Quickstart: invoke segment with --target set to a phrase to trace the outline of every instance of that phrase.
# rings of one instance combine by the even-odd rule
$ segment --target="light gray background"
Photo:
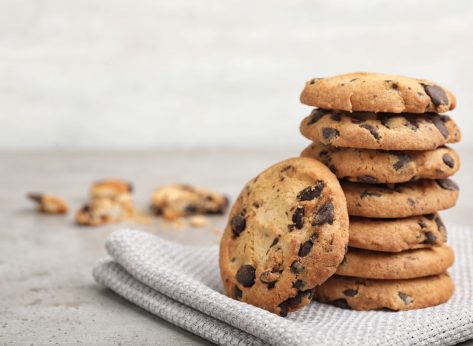
[[[253,1],[156,0],[140,1],[122,0],[84,1],[44,0],[0,0],[0,149],[147,149],[235,147],[258,148],[300,147],[306,142],[297,132],[299,122],[311,109],[298,104],[299,92],[308,78],[359,70],[389,72],[428,78],[451,89],[458,97],[458,109],[452,113],[462,127],[464,139],[460,147],[473,147],[472,87],[473,83],[473,2],[468,0],[384,1],[291,1],[275,0]]]

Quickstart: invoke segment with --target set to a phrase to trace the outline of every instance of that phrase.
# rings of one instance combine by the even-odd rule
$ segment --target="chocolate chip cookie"
[[[264,171],[245,186],[232,208],[220,245],[220,265],[221,275],[227,295],[233,298],[262,308],[282,316],[311,302],[314,287],[322,283],[335,272],[345,253],[348,240],[348,219],[345,198],[337,179],[329,169],[318,161],[307,158],[292,158],[277,164]]]
[[[396,311],[401,310],[407,310],[424,308],[438,305],[445,302],[453,295],[454,289],[454,283],[448,273],[442,273],[442,274],[426,277],[402,280],[381,280],[353,278],[335,275],[333,276],[320,286],[316,288],[314,298],[318,301],[331,304],[341,308],[357,310],[376,310],[387,309]]]
[[[172,184],[158,187],[152,195],[151,206],[152,211],[157,215],[162,215],[167,219],[172,220],[178,217],[201,214],[224,214],[228,206],[228,198],[220,193],[214,192],[202,187],[198,187],[187,184]]]
[[[453,251],[448,245],[444,244],[443,245],[434,247],[411,250],[395,253],[380,252],[350,248],[345,257],[342,263],[337,270],[335,274],[345,276],[376,279],[407,279],[435,275],[445,272],[449,267],[453,265],[454,259]]]
[[[458,155],[453,149],[446,147],[441,147],[433,150],[423,151],[393,151],[347,148],[339,148],[325,145],[321,143],[314,142],[307,147],[301,154],[302,157],[311,157],[319,160],[328,166],[336,175],[339,178],[355,182],[374,183],[396,183],[405,182],[422,178],[435,179],[441,179],[446,178],[454,174],[460,168],[460,160]]]
[[[34,201],[37,205],[37,211],[41,213],[50,214],[64,214],[68,212],[68,205],[66,201],[61,197],[53,195],[42,193],[28,193],[27,196],[30,200]]]
[[[401,114],[358,112],[353,113],[320,109],[314,109],[310,115],[303,120],[300,126],[301,133],[307,138],[313,141],[338,147],[391,150],[431,150],[446,144],[459,142],[461,138],[461,133],[455,122],[448,115],[428,114]]]
[[[357,217],[350,217],[349,246],[351,247],[370,250],[388,252],[399,252],[408,250],[442,245],[447,239],[447,231],[439,215],[435,213],[426,215],[395,219],[373,219]]]
[[[447,89],[427,80],[394,75],[361,72],[357,72],[322,78],[314,78],[307,82],[301,94],[300,99],[303,104],[328,109],[334,109],[348,111],[360,111],[401,113],[405,112],[420,113],[432,112],[439,113],[454,109],[456,105],[455,96]]]
[[[340,181],[346,197],[349,215],[376,218],[398,218],[433,213],[437,211],[450,208],[454,206],[458,197],[459,189],[455,182],[449,179],[441,179],[431,180],[423,179],[418,181],[395,184],[379,184],[375,185],[371,184]]]

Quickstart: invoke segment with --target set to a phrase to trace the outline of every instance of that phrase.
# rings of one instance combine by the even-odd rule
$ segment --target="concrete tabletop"
[[[175,229],[155,218],[150,225],[135,225],[125,224],[91,228],[76,226],[73,221],[74,213],[86,199],[90,183],[101,178],[116,177],[127,179],[134,183],[136,204],[145,211],[153,188],[165,183],[182,182],[205,186],[225,193],[234,199],[247,181],[268,166],[285,158],[298,155],[299,149],[285,151],[234,151],[230,150],[173,152],[106,152],[100,153],[72,152],[30,153],[6,152],[0,153],[0,217],[3,224],[0,230],[0,344],[13,345],[84,344],[117,345],[198,345],[209,343],[146,312],[96,284],[90,273],[97,259],[105,256],[104,240],[114,230],[128,226],[143,229],[165,238],[188,244],[217,244],[225,218],[217,217],[211,219],[212,226],[207,228]],[[444,221],[472,225],[471,214],[473,207],[471,177],[473,173],[472,151],[460,150],[463,166],[454,179],[461,187],[461,195],[456,207],[442,213]],[[71,210],[67,216],[47,216],[37,214],[24,194],[29,191],[40,191],[61,195],[68,200]]]

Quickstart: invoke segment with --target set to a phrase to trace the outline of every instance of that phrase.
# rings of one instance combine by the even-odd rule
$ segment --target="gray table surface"
[[[131,180],[135,186],[135,201],[142,209],[146,208],[153,188],[161,184],[183,182],[206,186],[228,194],[231,198],[235,198],[246,181],[271,164],[299,153],[297,149],[282,151],[230,150],[207,151],[117,152],[100,153],[74,152],[27,153],[9,152],[0,153],[0,215],[3,225],[0,229],[0,344],[14,345],[81,344],[119,345],[199,345],[207,342],[150,314],[97,285],[90,274],[96,260],[105,255],[104,242],[109,233],[125,225],[113,225],[96,228],[77,227],[73,222],[73,213],[86,199],[88,188],[93,180],[108,177],[119,177]],[[217,244],[225,218],[217,217],[211,219],[213,227],[176,230],[156,219],[149,225],[135,226],[165,238],[188,244]],[[471,177],[473,173],[472,151],[460,150],[463,169],[454,177],[461,188],[461,196],[456,207],[442,213],[445,220],[472,226],[471,216],[473,206]],[[66,216],[39,216],[25,197],[26,191],[42,191],[62,195],[70,202],[71,212]]]

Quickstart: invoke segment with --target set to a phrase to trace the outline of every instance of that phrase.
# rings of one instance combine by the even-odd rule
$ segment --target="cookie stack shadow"
[[[394,310],[405,310],[423,308],[440,304],[448,300],[454,292],[454,284],[447,271],[454,261],[454,253],[447,243],[447,231],[437,212],[454,206],[459,194],[457,185],[449,178],[459,169],[460,161],[458,154],[446,145],[461,140],[460,130],[450,116],[441,114],[455,108],[455,97],[448,90],[429,81],[399,76],[362,73],[354,73],[321,79],[313,79],[306,84],[301,96],[302,103],[317,107],[301,123],[300,132],[312,142],[300,155],[320,160],[337,176],[345,193],[350,221],[349,248],[335,275],[316,289],[314,298],[319,301],[357,310],[385,309]]]

